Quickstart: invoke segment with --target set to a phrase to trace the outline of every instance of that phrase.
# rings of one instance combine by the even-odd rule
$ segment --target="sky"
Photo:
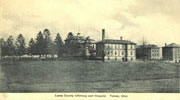
[[[35,38],[38,32],[43,31],[46,27],[50,30],[53,40],[58,32],[59,32],[64,40],[67,36],[68,32],[73,32],[74,36],[79,32],[84,36],[91,36],[89,37],[98,41],[101,40],[101,30],[104,28],[106,32],[106,39],[120,39],[121,35],[125,40],[130,40],[136,43],[140,44],[143,38],[150,44],[156,44],[162,46],[166,43],[176,43],[180,44],[180,0],[118,0],[0,0],[0,38],[8,39],[6,38],[11,35],[16,39],[17,35],[21,33],[26,39],[27,44],[30,38]]]

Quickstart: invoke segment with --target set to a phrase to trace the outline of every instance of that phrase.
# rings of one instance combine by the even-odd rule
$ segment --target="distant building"
[[[123,40],[121,36],[120,40],[106,39],[105,38],[105,31],[103,28],[102,33],[102,41],[97,42],[96,45],[96,54],[97,58],[100,58],[104,60],[113,60],[117,61],[115,60],[124,61],[132,61],[136,59],[136,53],[135,55],[136,51],[135,53],[136,48],[136,44],[132,42],[127,40]]]
[[[88,57],[92,54],[90,54],[91,50],[94,50],[95,48],[95,40],[91,39],[88,37],[80,36],[80,33],[78,33],[77,36],[73,36],[73,35],[65,40],[65,54],[66,56],[81,57]]]
[[[2,53],[1,44],[0,46],[0,61],[2,57]]]
[[[165,46],[162,48],[163,52],[163,59],[167,61],[178,62],[180,62],[180,45],[179,45],[175,43],[172,43],[168,45],[166,43]]]
[[[136,55],[137,59],[141,59],[154,60],[161,59],[162,57],[162,49],[156,45],[152,44],[148,44],[150,45],[141,45],[136,48]]]
[[[2,58],[2,46],[4,43],[3,39],[1,39],[0,42],[0,61]]]

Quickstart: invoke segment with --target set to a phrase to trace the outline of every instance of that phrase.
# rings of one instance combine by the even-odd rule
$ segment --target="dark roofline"
[[[136,45],[136,43],[126,40],[117,40],[109,39],[105,39],[107,40],[97,42],[96,44],[101,43],[114,44],[132,44]]]
[[[146,50],[146,48],[149,49],[158,49],[162,47],[144,47]],[[141,48],[143,47],[138,47]]]
[[[138,48],[144,48],[150,49],[153,48],[151,49],[156,48],[154,49],[158,48],[156,49],[162,48],[154,44],[150,44],[148,45],[138,45],[137,49]],[[143,46],[144,46],[145,47],[143,47]]]
[[[163,47],[161,48],[180,48],[180,45],[179,45],[175,43],[172,43]]]
[[[170,46],[172,47],[168,46],[164,46],[161,48],[180,48],[180,46]]]

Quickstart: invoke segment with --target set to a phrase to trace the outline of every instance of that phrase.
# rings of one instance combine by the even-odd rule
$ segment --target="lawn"
[[[172,93],[179,92],[180,86],[180,65],[172,63],[158,62],[112,62],[90,61],[20,61],[12,62],[14,61],[8,62],[4,61],[0,63],[0,92],[109,92],[113,93],[120,92],[130,92],[132,93],[137,92],[141,93],[168,92]]]

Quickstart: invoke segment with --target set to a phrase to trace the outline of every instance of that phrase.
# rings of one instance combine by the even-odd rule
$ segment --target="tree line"
[[[63,42],[60,34],[58,32],[55,39],[56,40],[52,40],[50,31],[48,30],[50,29],[44,29],[42,33],[40,30],[38,34],[37,34],[36,38],[31,38],[29,42],[27,48],[26,46],[26,42],[24,36],[21,34],[18,35],[15,41],[13,37],[14,36],[9,36],[6,41],[2,38],[0,39],[1,51],[1,55],[2,57],[7,56],[14,58],[12,57],[20,57],[26,54],[31,56],[32,57],[34,55],[39,55],[39,59],[40,58],[43,56],[47,57],[50,53],[51,57],[54,57],[55,54],[59,56],[58,57],[62,56],[64,51],[64,42]]]

